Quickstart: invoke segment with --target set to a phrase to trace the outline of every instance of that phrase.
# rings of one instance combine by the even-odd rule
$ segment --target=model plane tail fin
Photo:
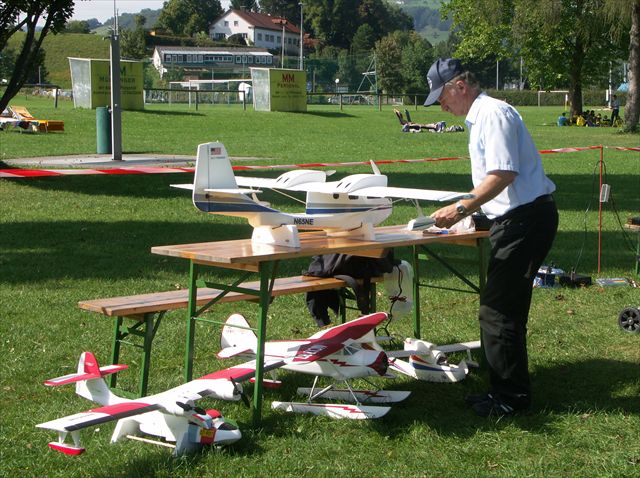
[[[119,364],[100,367],[93,353],[89,352],[82,352],[78,365],[77,373],[70,374],[45,381],[44,384],[48,386],[57,386],[94,379],[98,379],[102,377],[128,368],[127,365]]]
[[[70,374],[45,381],[45,385],[50,386],[57,386],[72,383],[76,383],[76,393],[81,396],[88,399],[101,404],[109,404],[118,399],[109,389],[103,377],[110,374],[126,369],[127,365],[121,364],[111,365],[100,367],[93,353],[89,352],[83,352],[80,356],[76,373]]]
[[[225,146],[219,142],[211,142],[198,145],[196,166],[194,178],[194,192],[202,192],[207,189],[223,189],[237,190],[238,186],[235,177]]]
[[[255,355],[257,348],[257,337],[244,317],[240,314],[232,314],[227,320],[221,334],[221,350],[218,354],[218,358],[227,358],[243,354],[248,354]]]

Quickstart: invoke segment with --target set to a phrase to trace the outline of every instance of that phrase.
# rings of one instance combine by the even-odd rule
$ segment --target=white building
[[[227,47],[193,47],[171,46],[157,46],[154,50],[152,60],[161,77],[171,68],[179,68],[188,73],[212,73],[212,77],[216,73],[248,75],[249,67],[273,67],[273,55],[263,48]]]
[[[286,56],[299,56],[300,48],[300,31],[299,27],[282,18],[259,13],[230,9],[219,18],[210,26],[209,35],[214,40],[225,39],[232,35],[239,34],[256,47],[281,51],[283,33],[284,31],[284,51]]]

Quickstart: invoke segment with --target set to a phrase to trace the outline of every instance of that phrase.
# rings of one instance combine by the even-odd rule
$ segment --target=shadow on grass
[[[328,118],[351,118],[355,117],[354,115],[338,111],[308,111],[299,114],[305,114],[305,115],[321,117]]]
[[[206,116],[206,114],[194,111],[195,112],[179,111],[153,110],[137,110],[134,114],[146,115],[151,116],[198,116],[202,117]]]
[[[394,405],[390,413],[381,420],[371,422],[381,434],[395,436],[406,434],[408,428],[417,422],[424,423],[439,433],[464,437],[472,437],[478,430],[499,429],[505,426],[514,425],[533,432],[547,433],[550,426],[567,416],[579,416],[586,419],[593,413],[628,414],[640,415],[640,400],[629,398],[637,395],[640,385],[640,369],[636,363],[604,359],[589,359],[581,362],[556,364],[534,370],[532,377],[535,396],[532,410],[528,413],[500,419],[478,417],[463,401],[464,396],[484,389],[484,383],[478,374],[472,374],[464,382],[457,384],[443,384],[420,382],[406,382],[390,388],[412,391],[412,395],[403,403]]]

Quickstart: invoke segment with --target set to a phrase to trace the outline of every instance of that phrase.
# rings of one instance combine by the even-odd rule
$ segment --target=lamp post
[[[281,68],[284,68],[284,61],[285,39],[285,25],[287,24],[287,20],[284,18],[275,18],[277,19],[272,19],[273,23],[277,24],[282,25],[282,32],[281,53]]]
[[[299,56],[299,69],[303,71],[303,10],[304,4],[303,2],[299,2],[300,10],[300,33]]]

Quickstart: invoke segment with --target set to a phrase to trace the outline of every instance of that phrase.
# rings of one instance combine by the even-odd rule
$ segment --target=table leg
[[[186,336],[185,362],[184,371],[184,377],[185,383],[192,380],[193,372],[194,345],[195,337],[195,320],[197,301],[197,287],[198,265],[193,262],[195,261],[190,261],[189,286],[189,295],[187,311]]]
[[[270,285],[273,281],[274,264],[270,262],[261,262],[259,265],[260,287],[259,304],[259,315],[257,331],[258,341],[256,353],[256,368],[253,401],[253,427],[259,426],[261,419],[263,393],[264,359],[268,310],[271,297],[271,287]]]
[[[420,302],[420,261],[418,247],[413,245],[412,250],[412,265],[414,273],[413,289],[414,305],[414,338],[421,339],[421,326],[420,319],[421,315]]]
[[[118,364],[119,362],[120,351],[121,329],[123,322],[123,317],[117,316],[114,320],[114,331],[112,345],[111,364]],[[117,383],[117,374],[110,374],[108,379],[109,387],[112,389],[116,387]]]

